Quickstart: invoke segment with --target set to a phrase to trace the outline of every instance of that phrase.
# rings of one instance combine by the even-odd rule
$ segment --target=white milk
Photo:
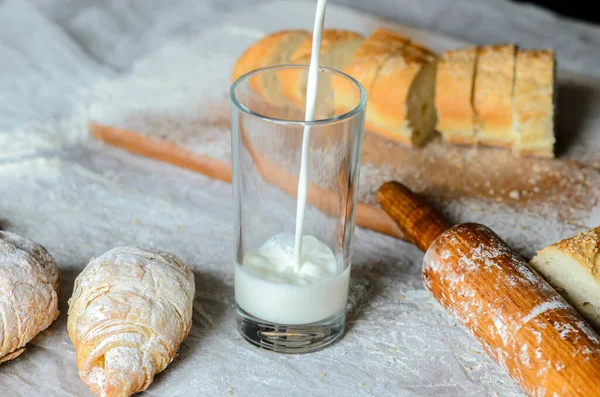
[[[313,32],[313,36],[311,58],[308,71],[306,101],[305,121],[313,121],[316,101],[318,82],[318,68],[319,64],[322,33],[324,22],[326,6],[326,0],[318,0]],[[297,208],[294,252],[296,267],[297,271],[301,265],[300,258],[302,250],[302,239],[303,233],[304,215],[306,204],[308,179],[307,175],[309,151],[310,147],[310,126],[304,126],[301,159],[301,167],[299,175],[299,179],[297,199]]]
[[[299,178],[295,235],[288,233],[281,233],[270,238],[259,249],[246,253],[242,265],[235,263],[235,298],[238,305],[248,313],[263,320],[280,324],[306,324],[323,320],[345,309],[349,282],[350,266],[342,273],[337,273],[338,264],[334,255],[330,248],[315,237],[303,235],[308,179],[307,174],[310,143],[310,126],[304,126],[301,163]],[[318,70],[322,33],[325,14],[326,0],[318,0],[313,36],[311,61],[309,66],[307,86],[307,100],[305,120],[313,121],[318,83]]]
[[[342,274],[337,273],[337,261],[332,251],[323,243],[313,236],[303,236],[300,272],[295,270],[294,237],[293,233],[281,233],[272,237],[256,250],[248,252],[244,258],[243,266],[235,264],[235,299],[239,306],[247,312],[260,319],[280,324],[305,324],[319,321],[329,317],[345,309],[346,305],[350,271],[350,265]]]

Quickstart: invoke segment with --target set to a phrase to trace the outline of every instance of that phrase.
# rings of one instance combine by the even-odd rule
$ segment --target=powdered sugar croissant
[[[90,262],[76,280],[72,297],[69,302],[68,329],[70,337],[76,349],[76,357],[81,378],[88,388],[98,396],[128,396],[144,390],[152,383],[154,375],[163,370],[173,360],[181,343],[187,336],[191,327],[193,299],[195,290],[193,273],[179,258],[166,252],[129,247],[119,247],[111,250]]]
[[[58,305],[59,272],[55,262],[45,249],[36,243],[9,232],[0,230],[0,362],[8,361],[20,355],[24,350],[24,346],[40,332],[48,327],[59,316]]]

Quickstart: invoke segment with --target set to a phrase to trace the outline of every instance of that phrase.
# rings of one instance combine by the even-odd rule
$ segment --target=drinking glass
[[[234,214],[234,256],[237,329],[247,341],[263,348],[283,353],[300,353],[313,351],[329,345],[342,335],[344,331],[351,260],[351,246],[355,224],[355,213],[363,137],[366,96],[363,87],[353,78],[341,72],[326,68],[319,68],[317,96],[314,121],[304,121],[304,97],[308,65],[279,65],[252,71],[240,77],[231,87],[232,175]],[[264,264],[260,271],[248,267],[249,254],[255,258],[258,250],[264,243],[276,241],[282,254],[292,255],[297,217],[297,195],[305,129],[311,133],[308,142],[306,204],[304,216],[302,259],[316,239],[327,246],[335,258],[333,270],[325,276],[309,269],[306,277],[296,280],[291,269],[278,273],[272,270],[283,264],[276,261]],[[298,84],[284,91],[281,82],[287,76],[294,76]]]

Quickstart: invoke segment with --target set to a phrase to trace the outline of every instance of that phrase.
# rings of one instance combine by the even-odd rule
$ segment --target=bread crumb
[[[231,387],[230,386],[227,390],[227,394],[229,395],[233,395],[233,388]]]
[[[520,194],[519,191],[515,190],[513,190],[509,193],[509,197],[512,199],[518,200],[520,198]]]
[[[366,384],[363,382],[361,382],[357,385],[361,388],[365,388],[364,387]]]

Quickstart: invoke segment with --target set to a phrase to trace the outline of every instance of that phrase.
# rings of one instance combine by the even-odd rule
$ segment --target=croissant
[[[38,334],[49,326],[58,316],[59,271],[53,259],[43,247],[36,243],[9,232],[0,231],[0,315],[2,319],[0,323],[0,362],[8,361],[20,355],[24,350],[24,346]]]
[[[192,322],[192,311],[195,286],[193,273],[177,256],[166,252],[132,247],[119,247],[111,250],[90,262],[75,281],[73,295],[69,301],[68,332],[76,350],[76,358],[81,379],[95,395],[104,397],[128,396],[146,389],[152,382],[155,374],[161,372],[174,358],[181,343],[188,335]]]

